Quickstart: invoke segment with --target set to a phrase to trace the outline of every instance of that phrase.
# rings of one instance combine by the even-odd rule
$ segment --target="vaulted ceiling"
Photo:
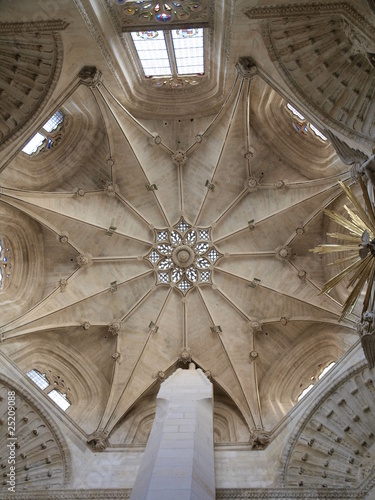
[[[291,4],[262,10],[255,2],[217,2],[207,15],[207,73],[199,85],[174,89],[160,89],[143,80],[130,40],[114,16],[114,2],[63,2],[35,31],[56,51],[54,67],[45,72],[43,93],[35,82],[35,106],[3,132],[1,157],[0,238],[6,238],[12,253],[12,272],[0,291],[2,351],[25,373],[34,368],[46,374],[50,369],[64,376],[72,405],[66,414],[85,435],[104,428],[112,446],[126,441],[131,419],[154,412],[154,397],[161,380],[190,358],[209,375],[215,387],[218,440],[246,441],[255,427],[272,432],[297,402],[298,396],[323,367],[340,358],[358,339],[355,328],[361,305],[339,324],[341,307],[348,292],[343,284],[330,294],[319,294],[324,283],[338,271],[311,250],[336,228],[323,214],[322,208],[341,209],[344,197],[337,180],[353,183],[349,165],[342,163],[330,141],[321,141],[310,128],[306,136],[295,129],[296,118],[286,107],[288,100],[323,131],[327,128],[353,145],[356,141],[367,154],[373,137],[373,68],[362,52],[349,59],[351,41],[342,24],[357,19],[353,6],[317,12],[305,1],[308,17],[303,9],[294,14]],[[28,156],[20,149],[58,108],[65,114],[57,146]],[[190,280],[188,290],[182,288],[180,278],[171,279],[175,269],[186,271],[177,254],[185,244],[199,278]],[[239,423],[237,437],[220,436],[220,418],[229,408]],[[365,110],[336,89],[344,76],[368,105]],[[203,280],[199,247],[217,250],[218,258],[207,258],[209,278]],[[307,76],[315,63],[310,54],[318,58],[325,90]],[[161,282],[159,262],[170,256],[168,282]],[[356,109],[364,124],[359,128],[354,116],[339,112],[347,106]],[[25,18],[32,18],[34,1],[22,6]],[[143,443],[150,426],[148,420],[136,438]],[[15,22],[13,9],[5,12],[4,22]],[[373,24],[365,23],[364,36],[373,36]],[[349,65],[356,65],[357,81],[350,71]],[[44,111],[37,106],[44,91]],[[239,57],[252,57],[236,67]],[[63,51],[63,66],[59,67],[59,50]],[[18,68],[13,81],[24,77]],[[149,256],[153,250],[159,254],[154,262]],[[58,27],[47,23],[63,18]],[[369,7],[361,1],[361,15]],[[208,230],[208,237],[201,237],[200,230]],[[13,48],[19,35],[13,34]],[[5,34],[0,43],[8,44]],[[23,52],[16,61],[23,62]]]

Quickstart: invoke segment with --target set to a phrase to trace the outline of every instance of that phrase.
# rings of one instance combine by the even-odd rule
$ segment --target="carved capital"
[[[98,429],[98,430],[94,432],[89,436],[88,437],[87,442],[94,451],[98,451],[100,452],[104,451],[107,447],[109,443],[108,440],[108,431],[104,431],[103,429]]]

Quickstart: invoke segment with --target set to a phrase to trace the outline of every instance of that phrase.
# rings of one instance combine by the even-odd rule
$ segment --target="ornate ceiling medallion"
[[[203,283],[208,284],[212,284],[212,270],[218,261],[222,256],[211,243],[211,228],[194,228],[182,218],[172,229],[167,229],[155,230],[155,241],[153,249],[149,252],[146,258],[154,267],[156,275],[156,284],[169,284],[178,288],[184,295],[196,285]]]

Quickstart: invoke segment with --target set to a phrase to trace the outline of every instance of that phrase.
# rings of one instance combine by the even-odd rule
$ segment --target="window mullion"
[[[177,77],[177,66],[175,58],[174,48],[171,33],[170,31],[165,31],[164,33],[167,49],[171,67],[172,75],[173,77]]]

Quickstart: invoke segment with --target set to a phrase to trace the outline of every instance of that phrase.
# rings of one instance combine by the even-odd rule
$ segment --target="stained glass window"
[[[51,148],[53,141],[53,137],[46,138],[48,137],[41,132],[45,131],[50,133],[57,129],[60,124],[64,121],[64,115],[62,111],[58,110],[43,126],[39,133],[38,131],[25,146],[21,151],[27,154],[31,155],[36,152],[41,145],[47,140],[47,149]]]
[[[52,390],[52,391],[48,393],[48,396],[64,411],[65,411],[71,406],[71,402],[68,399],[66,395],[55,389]]]

